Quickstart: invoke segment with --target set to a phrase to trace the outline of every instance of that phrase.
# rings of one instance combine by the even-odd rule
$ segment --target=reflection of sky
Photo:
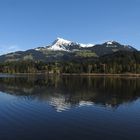
[[[15,99],[15,96],[11,95],[1,92],[0,93],[0,104],[6,102],[4,101],[9,101],[9,102],[14,99]]]
[[[28,96],[21,96],[11,95],[4,93],[0,92],[0,138],[3,140],[12,139],[16,140],[20,140],[21,138],[34,140],[43,139],[49,139],[50,137],[53,139],[64,139],[68,138],[73,139],[77,139],[77,136],[79,136],[78,139],[82,140],[89,139],[93,139],[98,134],[100,140],[105,138],[113,140],[115,137],[115,140],[120,140],[125,139],[130,140],[135,139],[135,140],[139,139],[140,135],[138,130],[140,130],[140,100],[125,104],[121,104],[119,107],[114,110],[96,104],[92,105],[92,102],[81,101],[74,107],[69,104],[70,103],[65,103],[66,98],[64,96],[50,97],[46,100],[40,100],[37,98],[28,98]],[[4,138],[1,137],[4,136]]]

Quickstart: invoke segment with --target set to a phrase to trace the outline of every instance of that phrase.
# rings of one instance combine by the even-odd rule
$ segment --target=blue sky
[[[82,43],[101,43],[105,41],[112,40],[118,41],[125,44],[130,44],[140,50],[140,0],[0,0],[0,54],[18,50],[25,50],[30,48],[34,48],[40,46],[48,45],[58,37],[61,37],[69,40],[76,41]]]

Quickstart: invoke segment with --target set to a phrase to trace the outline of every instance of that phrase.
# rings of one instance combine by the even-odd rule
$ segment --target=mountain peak
[[[63,39],[63,38],[58,37],[52,44],[53,45],[57,43],[58,44],[63,45],[64,44],[68,44],[73,43],[71,41]]]
[[[59,38],[59,37],[51,44],[53,45],[49,45],[51,46],[47,49],[52,50],[66,51],[67,49],[66,48],[72,44],[72,42],[64,39],[63,38]]]
[[[95,46],[93,45],[95,44],[83,44],[75,42],[74,42],[67,40],[66,40],[62,38],[58,37],[52,44],[53,45],[49,45],[51,46],[47,49],[52,50],[56,51],[54,50],[64,51],[69,51],[71,45],[72,46],[78,46],[79,48],[83,48],[88,47],[86,48],[91,47]]]
[[[106,44],[111,45],[117,42],[115,41],[107,41]]]
[[[57,39],[55,40],[62,41],[69,41],[63,38],[57,37]]]
[[[108,41],[102,44],[96,44],[98,45],[92,44],[83,44],[76,42],[71,41],[58,37],[52,44],[42,48],[38,47],[40,48],[36,48],[36,50],[40,51],[40,50],[42,51],[48,49],[46,50],[59,51],[64,51],[71,52],[79,50],[87,49],[94,50],[94,48],[98,47],[96,46],[101,46],[105,48],[112,49],[116,48],[115,49],[116,51],[119,50],[137,50],[131,46],[127,45],[122,45],[122,44],[115,41]]]
[[[116,41],[111,40],[113,41],[108,41],[103,44],[105,44],[110,45],[118,44],[122,45]]]

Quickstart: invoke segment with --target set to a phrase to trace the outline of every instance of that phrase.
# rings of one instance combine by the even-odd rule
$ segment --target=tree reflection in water
[[[124,103],[126,103],[134,101],[138,99],[140,95],[140,79],[136,78],[114,77],[107,77],[73,76],[47,76],[42,75],[38,76],[21,76],[5,77],[1,77],[0,80],[0,91],[13,95],[19,96],[21,97],[25,97],[28,99],[37,99],[42,101],[46,101],[55,108],[59,112],[70,108],[73,106],[94,105],[93,104],[101,105],[107,107],[115,108]]]

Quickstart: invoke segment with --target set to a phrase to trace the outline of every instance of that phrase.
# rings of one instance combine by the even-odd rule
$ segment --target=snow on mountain
[[[109,41],[108,40],[107,45],[113,45],[113,41]]]
[[[116,48],[117,47],[116,43],[119,44],[117,42],[113,41],[109,41],[105,43],[106,45],[106,47],[112,47]]]
[[[69,41],[62,38],[57,38],[52,44],[49,48],[48,46],[48,50],[52,50],[56,51],[54,50],[65,51],[69,51],[69,49],[67,49],[71,46],[78,45],[76,46],[83,47],[92,47],[95,45],[91,44],[82,44],[75,42]]]
[[[64,51],[67,51],[67,47],[71,45],[73,43],[71,41],[65,40],[62,38],[57,38],[48,49],[51,50],[55,50],[53,51],[57,50],[62,51],[60,50]]]
[[[95,45],[93,44],[78,44],[82,47],[93,47]]]
[[[76,50],[76,51],[81,49],[82,48],[89,48],[93,47],[102,46],[109,49],[109,48],[113,49],[111,48],[116,48],[128,50],[135,50],[134,48],[128,45],[123,45],[115,41],[109,41],[102,44],[97,45],[91,44],[83,44],[66,40],[62,38],[57,38],[51,45],[43,47],[39,47],[34,50],[39,51],[44,51],[48,50],[57,51],[64,51],[71,52]]]

